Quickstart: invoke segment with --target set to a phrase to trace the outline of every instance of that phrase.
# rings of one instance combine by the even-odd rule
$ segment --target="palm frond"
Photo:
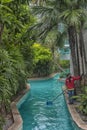
[[[54,28],[55,25],[57,27],[58,26],[58,22],[59,18],[58,12],[55,8],[45,7],[38,6],[33,8],[34,10],[32,11],[36,13],[34,14],[39,14],[38,18],[40,15],[40,19],[38,23],[31,27],[27,30],[26,34],[30,34],[28,33],[32,31],[33,32],[35,32],[36,37],[40,37],[38,38],[42,39],[46,38],[46,36],[49,32],[50,31]]]
[[[33,7],[32,11],[34,15],[38,15],[38,19],[40,17],[47,16],[50,12],[50,15],[53,10],[53,8],[51,7],[46,7],[40,6],[36,6],[34,7]]]
[[[68,24],[75,25],[79,25],[80,23],[81,18],[83,14],[86,15],[82,12],[84,11],[80,9],[73,9],[75,10],[70,9],[72,10],[66,9],[68,10],[63,11],[61,15],[59,17],[64,19]]]
[[[1,11],[5,10],[10,12],[11,14],[12,10],[10,8],[4,5],[0,4],[0,11]]]

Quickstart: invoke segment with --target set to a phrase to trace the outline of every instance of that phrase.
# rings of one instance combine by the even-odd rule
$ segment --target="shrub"
[[[34,54],[32,47],[32,44],[28,42],[26,44],[22,44],[20,47],[21,52],[23,56],[24,62],[25,62],[26,68],[27,77],[31,77],[33,72],[33,66],[34,68],[33,64]]]
[[[33,71],[35,75],[36,73],[36,76],[45,76],[49,75],[52,71],[52,55],[51,51],[47,48],[41,45],[42,44],[35,43],[32,47],[34,51],[34,61],[33,59],[34,63],[33,61],[34,67],[34,71]]]
[[[60,60],[60,63],[59,63],[62,68],[69,68],[70,66],[70,61],[68,60]]]
[[[78,102],[79,100],[80,104],[78,108],[80,111],[81,112],[86,115],[87,115],[87,87],[86,87],[83,94],[78,94],[80,95],[74,97],[77,99]]]

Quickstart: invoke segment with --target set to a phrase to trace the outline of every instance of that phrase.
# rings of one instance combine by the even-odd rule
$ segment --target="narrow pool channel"
[[[30,92],[29,92],[25,95],[27,96],[22,99],[21,103],[19,102],[17,106],[23,119],[23,130],[77,130],[77,129],[73,123],[73,122],[67,108],[65,100],[63,94],[57,98],[53,104],[51,105],[47,105],[46,102],[49,101],[50,101],[55,97],[62,92],[62,89],[63,83],[58,81],[58,75],[57,75],[53,77],[53,78],[45,80],[29,81],[31,87]]]

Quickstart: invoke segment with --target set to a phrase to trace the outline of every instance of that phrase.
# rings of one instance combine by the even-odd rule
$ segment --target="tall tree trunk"
[[[87,73],[87,67],[86,54],[85,49],[83,36],[82,29],[80,27],[79,39],[81,52],[82,60],[83,66],[84,70],[83,68],[83,73]]]
[[[80,45],[81,55],[82,60],[83,74],[85,75],[84,78],[84,85],[87,85],[86,81],[87,79],[87,65],[86,56],[85,45],[83,35],[82,26],[80,27],[79,38]]]
[[[75,29],[75,33],[76,45],[76,57],[78,69],[78,75],[80,75],[80,59],[79,50],[79,46],[78,41],[76,27]]]
[[[80,72],[80,76],[83,72],[83,67],[82,58],[82,54],[80,44],[79,39],[79,35],[77,37],[78,41],[77,45],[78,43],[78,48],[79,60],[79,64]]]
[[[83,45],[82,40],[81,36],[82,38],[81,33],[81,31],[79,34],[79,43],[80,47],[79,45],[80,48],[80,52],[82,65],[82,71],[83,75],[85,71],[84,68],[84,59],[83,52],[83,48],[82,43]]]
[[[78,64],[76,57],[76,38],[75,27],[73,26],[69,26],[68,30],[69,40],[71,52],[72,61],[73,67],[73,71],[75,76],[77,76],[79,74],[78,69],[77,63]]]

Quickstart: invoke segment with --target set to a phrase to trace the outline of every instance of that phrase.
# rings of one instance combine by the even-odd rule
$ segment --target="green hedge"
[[[60,60],[60,63],[59,63],[62,68],[69,68],[70,66],[70,60]]]

